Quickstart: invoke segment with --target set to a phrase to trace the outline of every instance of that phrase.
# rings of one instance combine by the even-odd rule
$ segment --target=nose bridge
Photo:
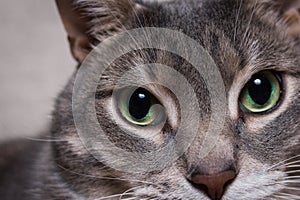
[[[214,147],[205,158],[198,155],[196,151],[196,147],[191,149],[188,161],[188,173],[187,178],[195,188],[207,194],[208,197],[213,200],[220,200],[225,192],[227,187],[235,178],[237,174],[234,158],[233,142],[230,139],[223,135],[221,135],[215,142]]]
[[[205,174],[210,174],[214,172],[218,172],[222,171],[222,169],[234,168],[235,167],[234,160],[234,142],[230,137],[225,135],[226,134],[220,134],[219,137],[209,142],[213,142],[215,144],[211,144],[209,145],[213,145],[211,150],[204,158],[201,149],[201,139],[203,140],[203,138],[200,138],[195,139],[194,143],[191,145],[187,155],[188,159],[188,165],[192,168],[196,168]]]

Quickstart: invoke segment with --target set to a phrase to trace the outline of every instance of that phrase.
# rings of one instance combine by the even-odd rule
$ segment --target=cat
[[[300,0],[190,0],[152,1],[108,0],[56,0],[61,17],[67,31],[71,52],[78,63],[78,67],[57,99],[53,115],[51,130],[44,137],[44,141],[18,141],[1,145],[0,158],[0,199],[160,199],[164,200],[183,199],[219,200],[266,199],[300,199],[300,86]],[[186,122],[188,125],[181,134],[186,138],[191,138],[190,144],[183,146],[184,151],[174,160],[166,165],[148,170],[138,169],[139,163],[95,144],[96,137],[86,141],[83,133],[79,133],[80,125],[76,123],[76,99],[74,95],[76,86],[90,81],[85,79],[77,84],[79,74],[84,74],[90,65],[96,69],[101,67],[90,55],[99,43],[108,48],[111,44],[108,39],[123,33],[129,33],[128,43],[138,40],[138,35],[130,31],[139,28],[144,28],[146,37],[150,30],[155,31],[154,27],[163,28],[161,38],[170,32],[196,42],[211,58],[220,73],[220,79],[213,84],[223,84],[225,96],[214,102],[210,99],[212,92],[207,84],[212,78],[200,71],[186,58],[169,51],[154,48],[136,49],[114,60],[104,71],[95,92],[95,110],[96,116],[109,141],[127,152],[138,152],[143,156],[161,146],[165,146],[177,136],[180,123]],[[130,70],[135,70],[143,76],[150,77],[148,69],[140,66],[149,63],[169,66],[170,74],[155,71],[155,64],[152,70],[158,78],[168,83],[173,81],[178,91],[185,84],[180,75],[173,76],[174,70],[187,79],[187,83],[195,94],[177,95],[164,86],[127,87],[114,90],[117,81]],[[210,118],[215,109],[210,105],[216,105],[225,110],[223,118],[211,121],[213,127],[222,127],[214,131],[218,134],[211,140],[214,144],[206,156],[201,156],[204,136],[209,127]],[[181,115],[180,107],[187,108],[191,114]],[[104,158],[106,153],[119,159],[109,161],[110,157]],[[158,126],[161,130],[152,135],[151,130]],[[173,47],[174,51],[182,45],[182,41],[178,41],[179,45]],[[134,135],[126,134],[126,129],[131,129]],[[120,165],[113,167],[120,162],[126,163],[125,167]],[[105,56],[96,53],[100,60]],[[126,79],[135,79],[129,74]],[[169,155],[165,155],[163,160],[168,160]],[[147,43],[155,43],[150,38]],[[195,134],[192,139],[188,133]],[[188,46],[192,52],[196,50]],[[183,92],[191,90],[183,88]]]

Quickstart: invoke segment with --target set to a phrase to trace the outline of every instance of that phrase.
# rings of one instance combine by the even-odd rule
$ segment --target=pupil
[[[260,105],[262,105],[266,104],[269,100],[271,96],[272,90],[272,86],[270,82],[265,76],[261,75],[257,75],[253,77],[249,83],[248,87],[248,91],[250,96],[254,102]]]
[[[132,95],[129,101],[129,111],[130,115],[136,119],[141,119],[145,117],[148,113],[151,106],[151,94],[146,90],[142,88],[138,88]]]

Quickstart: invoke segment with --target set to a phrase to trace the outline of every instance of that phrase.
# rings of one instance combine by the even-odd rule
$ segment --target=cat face
[[[135,3],[127,0],[108,0],[102,1],[71,0],[57,2],[58,6],[69,37],[72,53],[81,66],[58,98],[53,120],[52,132],[54,137],[64,138],[65,142],[58,142],[53,145],[57,163],[62,169],[61,174],[79,197],[91,198],[132,199],[297,199],[299,195],[299,170],[300,108],[299,27],[300,19],[299,15],[300,1],[233,1],[176,1]],[[184,138],[192,138],[177,158],[163,167],[134,173],[135,168],[139,163],[125,161],[127,172],[106,162],[105,154],[113,156],[118,153],[95,142],[95,137],[88,141],[93,143],[88,147],[76,129],[72,107],[73,87],[86,62],[97,69],[99,64],[96,59],[88,58],[84,61],[91,48],[101,42],[110,45],[105,39],[128,30],[141,27],[159,27],[174,30],[189,37],[202,47],[211,58],[220,74],[220,79],[216,84],[223,83],[224,96],[213,102],[211,88],[207,83],[207,74],[198,71],[188,59],[161,49],[141,49],[129,52],[114,60],[110,66],[106,66],[96,88],[94,109],[98,121],[109,141],[118,148],[130,152],[146,153],[167,146],[177,135],[180,126],[186,122],[187,126],[180,132]],[[205,157],[201,152],[210,126],[218,127],[207,142],[213,146]],[[124,75],[127,81],[137,81],[151,80],[141,86],[118,84]],[[225,111],[220,119],[210,120],[217,106]],[[168,66],[171,71],[159,71],[154,63]],[[180,92],[180,96],[161,83],[173,83],[175,90]],[[115,163],[129,158],[116,155]],[[96,51],[92,57],[100,58],[104,55]],[[192,90],[184,87],[185,81],[180,80],[181,75]],[[96,150],[101,152],[99,157],[95,156]],[[169,154],[161,156],[168,160]],[[174,76],[173,71],[180,73]],[[193,91],[194,96],[188,91]]]

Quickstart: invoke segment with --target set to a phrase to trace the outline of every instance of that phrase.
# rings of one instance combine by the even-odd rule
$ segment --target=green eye
[[[240,103],[240,106],[242,110],[255,113],[259,113],[268,111],[273,108],[278,104],[281,94],[281,84],[279,75],[273,73],[269,71],[263,71],[254,75],[251,79],[245,86],[241,94],[239,99]]]
[[[129,89],[122,91],[119,97],[119,101],[118,106],[119,104],[119,109],[123,117],[128,121],[136,125],[145,126],[152,124],[156,122],[160,122],[164,117],[165,116],[163,107],[162,106],[159,102],[150,92],[143,88],[138,88],[134,90],[135,91]]]

